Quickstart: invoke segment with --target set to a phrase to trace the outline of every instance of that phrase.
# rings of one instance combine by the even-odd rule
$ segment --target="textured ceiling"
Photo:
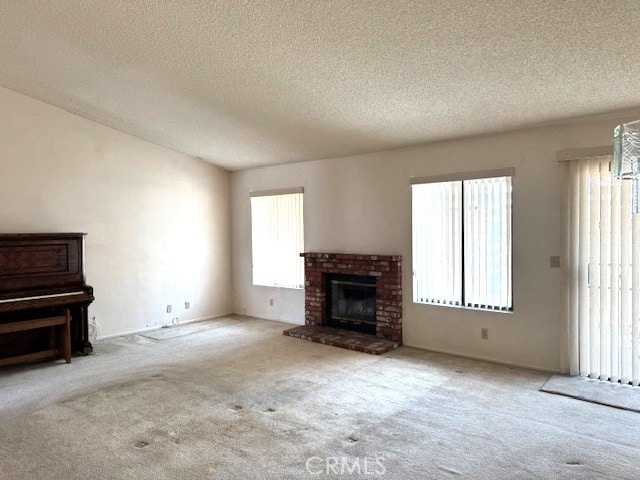
[[[0,0],[0,85],[28,95],[125,132],[232,169],[325,158],[389,149],[416,143],[516,128],[602,112],[640,108],[640,1],[542,0],[426,1],[393,0],[345,1],[319,0],[172,1],[130,0]]]

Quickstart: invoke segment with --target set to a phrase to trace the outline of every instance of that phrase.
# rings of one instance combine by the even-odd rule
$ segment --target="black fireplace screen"
[[[375,333],[376,317],[376,292],[375,277],[333,275],[328,278],[327,287],[330,306],[327,324],[336,327]]]

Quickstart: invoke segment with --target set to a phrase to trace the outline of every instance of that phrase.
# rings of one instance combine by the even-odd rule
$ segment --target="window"
[[[435,304],[506,311],[512,310],[512,185],[513,168],[478,175],[474,174],[456,178],[438,177],[412,180],[413,302]]]
[[[300,255],[304,250],[303,205],[303,188],[263,192],[251,192],[252,248],[253,278],[253,285],[271,286],[289,288],[303,288],[304,278],[304,263]]]

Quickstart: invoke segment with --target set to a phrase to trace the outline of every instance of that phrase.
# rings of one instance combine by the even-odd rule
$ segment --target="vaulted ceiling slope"
[[[267,1],[123,0],[0,0],[0,85],[63,108],[84,117],[175,150],[203,158],[225,168],[238,169],[377,151],[423,142],[515,128],[640,106],[640,2],[636,0],[529,0],[454,1],[450,0],[271,0]]]

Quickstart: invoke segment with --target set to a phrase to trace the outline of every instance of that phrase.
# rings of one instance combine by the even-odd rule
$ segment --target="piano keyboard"
[[[62,297],[74,295],[80,295],[86,293],[82,291],[75,291],[73,292],[64,293],[56,294],[43,295],[37,296],[25,297],[5,299],[0,299],[0,303],[16,302],[21,301],[25,301],[41,299],[48,298]]]

